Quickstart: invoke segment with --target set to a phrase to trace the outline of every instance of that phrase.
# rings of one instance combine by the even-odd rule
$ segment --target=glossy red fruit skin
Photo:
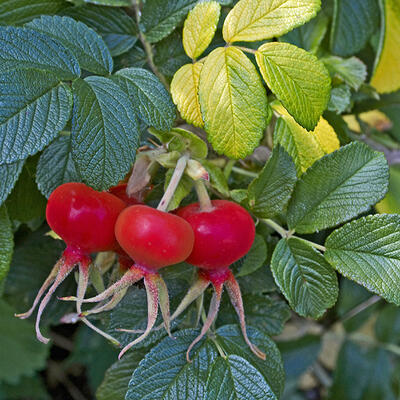
[[[118,245],[115,238],[114,229],[117,218],[120,213],[126,206],[124,202],[112,194],[105,192],[99,192],[81,183],[66,183],[56,188],[49,197],[46,210],[46,217],[49,225],[65,242],[70,249],[74,249],[85,254],[89,254],[93,252],[114,250]]]
[[[188,257],[192,250],[194,242],[194,234],[190,225],[183,219],[175,215],[160,211],[144,205],[133,205],[125,209],[120,215],[115,226],[115,231],[116,237],[120,245],[131,258],[135,260],[135,264],[145,268],[150,272],[155,271],[163,267],[175,264],[183,261]]]
[[[143,204],[143,203],[134,197],[128,197],[126,190],[127,189],[127,185],[126,183],[122,183],[110,188],[108,191],[110,193],[117,197],[126,203],[127,206],[138,204]]]
[[[224,281],[224,274],[227,268],[233,263],[245,255],[250,249],[254,241],[255,235],[255,225],[249,213],[242,207],[236,203],[224,200],[212,200],[213,209],[209,211],[201,211],[199,203],[195,203],[179,209],[176,214],[186,220],[191,226],[195,235],[195,243],[192,252],[186,261],[214,275],[219,271],[222,273],[221,277],[214,276],[212,280],[220,279]]]

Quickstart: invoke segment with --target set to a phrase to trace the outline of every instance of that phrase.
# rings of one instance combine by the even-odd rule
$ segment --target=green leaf
[[[36,218],[44,218],[46,205],[46,199],[39,191],[35,181],[37,158],[31,158],[26,161],[18,180],[15,186],[6,201],[6,204],[9,215],[12,220],[16,220],[20,222],[27,223]]]
[[[329,103],[327,109],[338,114],[342,114],[350,106],[351,98],[351,93],[350,88],[346,85],[343,84],[337,87],[336,87],[331,90],[331,95]]]
[[[173,152],[182,153],[186,151],[190,152],[193,157],[202,159],[207,157],[208,149],[206,143],[198,136],[194,133],[188,130],[180,128],[172,128],[169,132],[159,130],[152,128],[148,128],[149,133],[153,135],[159,139],[161,143],[168,145],[168,148],[171,154],[167,154],[166,157],[171,157]]]
[[[188,347],[197,335],[198,331],[190,329],[176,332],[174,340],[168,337],[164,339],[148,353],[133,373],[125,399],[132,400],[138,399],[143,400],[158,399],[195,400],[207,397],[206,386],[207,380],[212,363],[217,357],[219,353],[213,342],[210,338],[204,339],[195,347],[191,354],[193,361],[189,364],[186,360],[186,352]],[[283,373],[280,355],[275,345],[269,337],[251,328],[248,329],[250,339],[269,355],[268,362],[259,359],[251,353],[242,338],[240,330],[232,326],[226,326],[218,329],[216,333],[219,344],[228,356],[234,354],[245,359],[256,369],[275,392],[277,396],[281,393],[283,381]]]
[[[64,183],[71,182],[81,182],[81,177],[76,168],[73,159],[72,161],[71,144],[71,136],[64,135],[60,135],[56,140],[47,147],[40,157],[36,174],[36,180],[38,187],[42,194],[48,198],[54,189]]]
[[[269,39],[280,36],[303,24],[314,17],[319,10],[321,5],[320,0],[280,0],[276,1],[272,0],[241,0],[235,5],[226,18],[223,27],[223,36],[225,41],[229,43],[240,41],[255,41]]]
[[[327,309],[333,306],[337,300],[338,292],[338,286],[337,277],[334,271],[318,250],[299,238],[291,238],[289,239],[281,239],[274,251],[271,262],[271,268],[276,282],[294,310],[301,316],[317,319],[321,317]]]
[[[369,290],[380,295],[390,302],[400,305],[400,294],[398,290],[400,283],[400,252],[398,245],[400,238],[400,217],[396,214],[393,215],[373,215],[361,218],[347,224],[333,232],[326,241],[326,249],[325,258],[343,275],[365,287]]]
[[[68,366],[78,364],[86,366],[86,373],[91,390],[97,389],[103,380],[107,370],[117,359],[117,349],[113,346],[102,336],[82,323],[74,334],[74,347],[72,351],[64,362]],[[98,357],[100,353],[102,357]]]
[[[275,215],[283,212],[289,200],[297,179],[296,172],[296,168],[291,158],[282,146],[276,146],[273,150],[272,155],[256,179],[251,182],[248,189],[248,203],[251,210],[255,215],[261,218],[269,218]]]
[[[127,68],[119,71],[114,75],[113,79],[127,94],[131,99],[138,112],[139,117],[149,125],[161,130],[170,130],[176,117],[176,112],[170,96],[168,92],[156,76],[150,72],[141,68]]]
[[[147,60],[145,52],[138,44],[125,53],[119,56],[114,59],[115,65],[115,70],[119,70],[128,67],[144,68],[147,64]]]
[[[321,338],[320,336],[308,334],[294,340],[286,341],[280,341],[278,346],[282,354],[283,361],[285,368],[286,379],[289,380],[297,379],[316,361],[321,348]]]
[[[379,341],[385,343],[389,343],[400,344],[400,311],[398,307],[391,304],[386,306],[380,311],[375,325],[375,329],[376,335]]]
[[[256,60],[264,79],[268,86],[298,123],[308,130],[313,130],[317,124],[322,113],[328,104],[330,92],[330,78],[328,72],[322,63],[313,55],[297,47],[287,43],[272,42],[263,44],[256,52]]]
[[[4,164],[0,165],[0,205],[2,205],[13,188],[22,170],[23,165],[25,160],[21,160],[8,164]]]
[[[227,197],[229,197],[229,188],[226,177],[220,168],[208,160],[202,160],[202,164],[206,169],[209,174],[210,178],[211,185],[223,195]]]
[[[139,365],[139,367],[135,370],[129,383],[129,388],[125,398],[127,400],[149,400],[154,399],[161,400],[165,399],[188,400],[196,400],[203,397],[209,368],[218,354],[217,350],[210,339],[203,340],[192,352],[192,362],[188,363],[186,359],[186,353],[187,349],[198,333],[198,331],[190,330],[185,330],[174,333],[175,339],[167,338],[163,340],[149,352]]]
[[[9,25],[15,25],[22,24],[31,20],[44,14],[49,14],[47,15],[55,14],[66,8],[69,5],[63,0],[2,0],[0,6],[0,24]]]
[[[384,196],[388,187],[388,168],[386,160],[383,154],[373,150],[363,143],[354,142],[318,160],[301,178],[297,183],[290,202],[287,215],[289,227],[300,233],[310,233],[337,225],[350,219],[367,210]]]
[[[147,352],[147,349],[136,349],[136,350],[128,352],[122,359],[114,363],[107,371],[103,381],[96,391],[96,400],[125,400],[125,395],[128,389],[128,385],[133,372],[138,366],[140,362],[145,356]]]
[[[287,303],[279,299],[274,299],[268,296],[257,294],[246,294],[243,298],[244,306],[246,317],[246,321],[248,325],[253,326],[269,335],[279,335],[283,330],[285,322],[290,319],[291,313]],[[229,302],[222,302],[218,317],[218,325],[234,324],[237,323],[237,315],[233,308]]]
[[[203,66],[203,62],[195,62],[197,63],[185,64],[175,73],[171,83],[171,93],[173,100],[177,107],[182,117],[189,123],[202,128],[204,125],[200,107],[198,91],[199,91],[199,84],[200,74]]]
[[[175,31],[166,38],[156,44],[155,49],[155,53],[154,60],[160,72],[167,77],[172,78],[173,76],[180,67],[189,62],[190,62],[190,58],[186,54],[183,48],[182,40],[182,36],[179,31]]]
[[[359,58],[353,57],[345,59],[335,56],[325,57],[326,58],[321,59],[325,66],[328,70],[332,78],[338,78],[354,89],[358,90],[367,77],[367,70],[366,66]]]
[[[107,75],[111,73],[113,69],[113,62],[110,52],[103,41],[96,32],[81,22],[78,22],[69,17],[51,16],[41,16],[43,17],[33,20],[25,26],[47,35],[63,45],[73,53],[82,69],[101,75]]]
[[[72,148],[73,158],[84,181],[98,190],[104,190],[117,183],[125,177],[133,163],[138,143],[138,130],[134,105],[128,96],[118,85],[108,78],[100,77],[90,77],[83,80],[76,80],[73,85],[74,99],[74,113],[72,121]]]
[[[72,104],[72,95],[68,86],[60,82],[56,76],[48,72],[32,70],[15,70],[0,75],[0,157],[1,163],[10,163],[36,153],[50,143],[65,126],[69,118]]]
[[[259,294],[262,293],[277,291],[277,287],[275,283],[269,266],[265,265],[254,272],[248,275],[240,277],[238,279],[242,292],[243,293]]]
[[[30,308],[37,293],[55,263],[60,256],[65,246],[62,241],[53,239],[45,235],[49,228],[45,227],[32,233],[24,235],[15,245],[11,266],[4,285],[4,299],[15,308],[16,312],[24,312]],[[42,319],[42,324],[47,325],[51,323],[58,324],[61,317],[73,309],[74,305],[68,304],[70,302],[63,302],[57,301],[57,296],[62,297],[76,292],[76,283],[74,277],[72,276],[66,280],[56,292],[52,300],[48,305]],[[33,338],[35,333],[31,333]]]
[[[209,372],[206,391],[208,400],[228,400],[232,399],[243,400],[276,400],[277,398],[259,371],[255,368],[246,360],[239,356],[233,355],[225,358],[219,357],[215,360]]]
[[[31,377],[21,377],[16,385],[10,385],[3,382],[0,383],[0,400],[19,400],[23,398],[28,398],[31,400],[51,400],[48,393],[46,388],[39,374],[36,374]]]
[[[328,28],[328,24],[329,20],[327,16],[320,11],[317,16],[305,24],[291,31],[285,35],[279,38],[279,40],[285,42],[290,43],[299,47],[314,54],[316,53],[321,43],[324,38]]]
[[[245,359],[262,374],[268,384],[278,398],[281,396],[284,384],[284,374],[281,355],[275,343],[263,332],[253,327],[248,326],[247,331],[250,341],[263,351],[267,356],[267,361],[262,360],[252,353],[248,346],[244,341],[239,327],[235,325],[227,325],[217,329],[216,334],[218,342],[226,355],[234,354]]]
[[[360,51],[366,44],[371,35],[378,26],[379,18],[379,8],[376,0],[335,0],[334,5],[334,14],[331,32],[331,49],[332,53],[342,56],[350,56]]]
[[[11,222],[8,215],[6,207],[3,205],[0,209],[0,284],[6,276],[8,272],[10,266],[14,244],[14,240]]]
[[[49,348],[37,341],[34,331],[34,326],[30,323],[26,321],[20,320],[14,317],[15,310],[3,300],[0,300],[0,340],[2,344],[0,348],[0,381],[4,381],[8,383],[17,383],[22,376],[27,376],[32,375],[35,370],[44,369]]]
[[[217,26],[220,14],[221,6],[215,1],[199,2],[189,13],[184,25],[183,32],[183,44],[185,51],[190,58],[195,59],[201,55],[204,52],[211,42],[214,36]]]
[[[143,7],[140,24],[140,28],[145,34],[147,40],[152,43],[156,43],[171,33],[183,19],[196,3],[196,0],[147,0]]]
[[[363,287],[352,281],[342,277],[340,281],[340,287],[338,300],[335,309],[338,319],[343,320],[348,313],[358,306],[372,297],[371,293]],[[351,318],[343,321],[343,326],[347,332],[353,332],[359,330],[362,325],[370,318],[373,313],[377,311],[378,304],[368,307]]]
[[[346,341],[340,351],[335,370],[333,382],[328,398],[331,400],[373,400],[377,399],[384,400],[394,400],[395,396],[391,387],[390,377],[393,369],[387,352],[382,349],[366,349],[350,341]]]
[[[61,79],[68,80],[74,79],[80,75],[80,70],[78,62],[72,53],[58,42],[52,40],[48,36],[33,30],[24,28],[4,27],[0,27],[0,46],[2,50],[0,54],[0,72],[11,71],[17,68],[34,68],[51,72]],[[27,80],[31,82],[34,80]]]
[[[198,136],[194,133],[188,130],[180,128],[174,128],[168,133],[177,138],[184,143],[186,149],[190,152],[192,156],[196,158],[203,159],[207,157],[208,151],[207,144]],[[168,149],[174,149],[174,141],[170,141]]]
[[[96,31],[102,37],[113,57],[125,53],[134,46],[137,41],[137,28],[134,20],[130,17],[121,9],[109,7],[103,7],[89,4],[83,6],[68,8],[63,14],[69,16],[84,23],[88,26]]]
[[[209,141],[217,152],[236,159],[243,158],[252,153],[262,137],[264,129],[268,121],[268,104],[265,90],[254,66],[241,50],[233,47],[219,47],[206,57],[200,76],[199,96],[201,108]]]
[[[255,239],[251,248],[244,258],[244,260],[238,274],[234,275],[237,277],[248,275],[255,271],[263,266],[266,260],[267,256],[267,247],[265,241],[261,235],[256,234]]]

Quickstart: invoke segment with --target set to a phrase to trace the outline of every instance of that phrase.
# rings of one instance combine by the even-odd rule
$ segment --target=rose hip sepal
[[[244,208],[233,202],[222,200],[213,200],[206,209],[202,209],[199,203],[192,204],[177,210],[176,214],[188,222],[194,231],[195,239],[193,250],[186,261],[199,268],[199,276],[169,320],[173,320],[185,310],[197,297],[201,296],[210,283],[214,286],[214,290],[207,318],[203,326],[200,334],[189,347],[187,353],[187,358],[190,362],[190,352],[193,347],[205,334],[211,326],[217,315],[223,289],[225,285],[231,301],[238,315],[244,339],[251,349],[258,357],[265,359],[265,354],[258,349],[248,338],[246,330],[245,317],[242,298],[239,286],[228,266],[245,255],[250,249],[255,239],[255,225],[250,215]]]
[[[194,234],[190,224],[178,216],[143,205],[133,205],[125,209],[120,215],[115,226],[115,235],[121,247],[135,262],[120,280],[95,297],[82,300],[86,302],[97,302],[102,301],[112,296],[110,302],[96,310],[110,309],[110,303],[115,305],[116,299],[120,301],[120,293],[128,287],[143,278],[147,294],[148,312],[148,325],[142,335],[125,347],[119,354],[119,358],[133,346],[147,337],[156,322],[159,303],[166,330],[170,334],[169,302],[167,288],[165,283],[158,273],[158,270],[164,267],[182,262],[187,258],[192,251],[194,242]],[[76,298],[70,297],[63,300],[73,300]],[[138,331],[124,330],[123,331],[136,333]]]
[[[127,206],[124,202],[110,193],[96,191],[82,183],[66,183],[56,188],[49,197],[46,209],[46,218],[49,225],[64,241],[67,246],[60,258],[39,290],[32,306],[27,312],[16,316],[23,319],[31,315],[47,289],[47,293],[40,302],[36,322],[36,330],[37,338],[44,343],[48,343],[49,339],[43,337],[40,331],[40,322],[41,316],[52,295],[58,287],[69,274],[75,266],[79,266],[79,277],[76,301],[77,311],[80,315],[82,302],[89,281],[89,269],[92,263],[90,256],[91,253],[103,251],[114,251],[119,247],[115,237],[114,228],[118,215]],[[83,322],[116,344],[120,344],[114,338],[98,329],[83,317]]]

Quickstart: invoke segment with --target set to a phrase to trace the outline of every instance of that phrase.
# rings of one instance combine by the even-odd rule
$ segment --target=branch
[[[152,72],[156,75],[166,88],[169,91],[169,84],[165,77],[158,69],[154,62],[153,51],[151,44],[147,40],[144,34],[140,29],[140,0],[136,0],[133,4],[139,35],[139,39],[141,42],[146,54],[147,62]]]

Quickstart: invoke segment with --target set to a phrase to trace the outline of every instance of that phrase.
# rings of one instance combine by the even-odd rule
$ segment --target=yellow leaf
[[[274,102],[271,107],[281,115],[276,126],[274,138],[274,143],[278,143],[282,145],[292,158],[296,166],[298,175],[300,175],[304,172],[316,161],[323,156],[340,148],[340,143],[334,130],[330,124],[322,117],[320,119],[314,131],[309,132],[297,123],[294,119],[279,102]]]
[[[254,41],[267,39],[278,37],[303,24],[315,16],[319,10],[321,5],[321,0],[240,0],[229,13],[224,22],[223,31],[224,40],[229,43],[240,41]]]
[[[384,4],[384,18],[382,22],[382,29],[379,56],[371,82],[371,85],[375,87],[379,93],[385,93],[394,91],[400,89],[400,4],[400,0],[382,0]]]
[[[184,24],[183,33],[183,46],[186,53],[190,58],[194,59],[200,56],[209,45],[215,33],[219,19],[221,6],[215,1],[198,3],[190,12]]]
[[[382,112],[378,110],[370,110],[372,111],[365,112],[358,115],[359,119],[375,129],[379,131],[384,131],[389,129],[392,127],[392,123],[390,119]],[[361,128],[359,123],[355,115],[347,115],[342,117],[343,118],[351,130],[358,133],[361,133]]]
[[[339,149],[340,147],[340,143],[338,138],[332,126],[322,117],[321,117],[318,124],[315,129],[311,134],[314,135],[321,147],[325,154],[327,154]]]
[[[254,65],[240,49],[233,47],[219,47],[209,54],[204,63],[200,77],[199,95],[201,108],[209,141],[217,152],[222,153],[232,158],[243,158],[252,153],[262,137],[265,128],[268,121],[269,111],[266,93],[259,75]]]
[[[176,104],[181,115],[187,122],[201,128],[204,125],[201,113],[198,94],[200,73],[203,67],[203,63],[198,62],[193,64],[187,64],[181,67],[175,74],[171,83],[171,93],[174,103]]]

